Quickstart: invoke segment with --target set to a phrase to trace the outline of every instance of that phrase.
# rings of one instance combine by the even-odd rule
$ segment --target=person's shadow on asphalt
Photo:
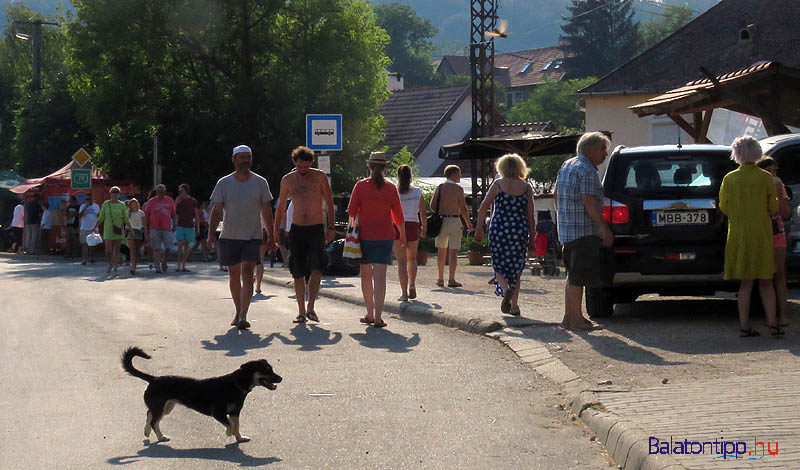
[[[418,333],[414,333],[409,337],[394,333],[384,328],[380,329],[369,327],[365,333],[356,333],[349,335],[355,340],[359,342],[362,346],[375,349],[384,349],[389,352],[398,353],[407,353],[420,344],[421,339]]]
[[[231,327],[224,335],[217,335],[211,340],[202,340],[201,343],[204,349],[212,351],[226,351],[226,356],[234,357],[238,357],[246,355],[247,351],[267,347],[272,339],[273,335],[264,337],[247,329],[241,330],[235,327]]]
[[[175,449],[163,443],[149,443],[149,440],[144,440],[146,447],[139,451],[135,455],[110,458],[106,461],[112,465],[125,465],[137,462],[142,458],[163,459],[198,459],[222,461],[236,463],[243,467],[254,467],[263,466],[283,461],[276,457],[255,457],[245,454],[237,443],[229,444],[222,448]]]
[[[341,332],[334,332],[320,327],[315,324],[302,323],[296,325],[290,330],[292,338],[287,337],[279,333],[275,333],[270,335],[269,339],[276,338],[287,345],[294,345],[299,346],[298,350],[303,351],[314,351],[321,350],[323,346],[330,346],[338,343],[342,338]]]

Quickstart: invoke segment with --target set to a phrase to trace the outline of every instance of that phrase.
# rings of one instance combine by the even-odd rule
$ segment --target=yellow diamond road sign
[[[79,164],[82,168],[91,158],[90,155],[81,147],[71,158]]]

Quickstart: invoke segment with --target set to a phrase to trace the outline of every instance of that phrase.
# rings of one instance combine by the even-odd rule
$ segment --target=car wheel
[[[593,318],[605,318],[613,316],[614,306],[614,299],[610,289],[598,288],[586,288],[586,306],[588,315]]]

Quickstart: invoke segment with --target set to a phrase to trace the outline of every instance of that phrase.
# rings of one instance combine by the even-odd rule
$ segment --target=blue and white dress
[[[527,261],[527,253],[530,234],[527,213],[527,207],[530,197],[528,191],[518,196],[505,193],[501,189],[494,201],[494,206],[489,231],[489,242],[495,277],[499,274],[506,279],[510,288],[514,289],[519,283],[520,277]],[[495,293],[499,296],[503,296],[503,290],[495,279],[496,288]]]

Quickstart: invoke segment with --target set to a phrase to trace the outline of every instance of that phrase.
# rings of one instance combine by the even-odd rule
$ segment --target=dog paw
[[[239,435],[241,436],[237,436],[236,439],[237,443],[241,443],[248,442],[251,440],[249,437]]]

